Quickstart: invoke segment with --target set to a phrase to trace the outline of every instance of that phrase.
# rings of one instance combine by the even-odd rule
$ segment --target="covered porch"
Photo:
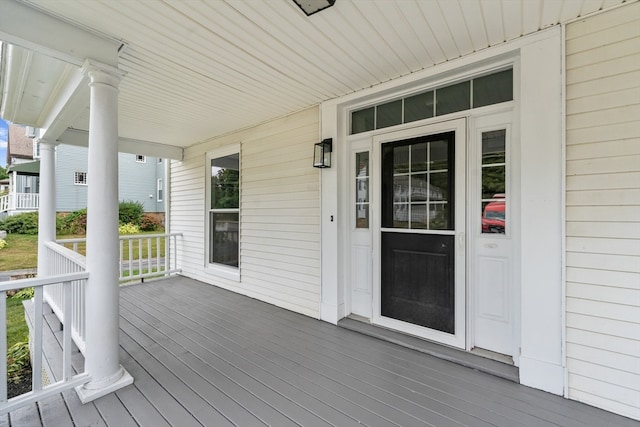
[[[449,426],[544,426],[635,425],[634,421],[588,406],[364,335],[184,277],[176,276],[166,279],[123,287],[120,294],[120,359],[124,368],[136,378],[135,383],[82,406],[74,390],[64,392],[3,416],[0,425],[25,426],[56,425],[134,426],[197,425],[227,426],[288,425]],[[79,352],[73,356],[75,368],[81,368],[83,362]]]

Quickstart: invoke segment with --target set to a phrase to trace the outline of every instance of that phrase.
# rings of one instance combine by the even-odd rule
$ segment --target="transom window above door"
[[[508,69],[494,73],[398,99],[357,110],[351,113],[351,122],[350,133],[355,134],[412,122],[429,118],[513,100],[513,69]]]

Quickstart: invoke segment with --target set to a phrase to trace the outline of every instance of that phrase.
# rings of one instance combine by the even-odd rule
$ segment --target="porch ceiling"
[[[238,0],[213,1],[151,0],[145,2],[122,0],[103,1],[51,0],[28,0],[23,3],[109,40],[124,43],[117,63],[127,74],[120,86],[119,109],[119,132],[121,137],[182,147],[258,123],[403,76],[601,9],[616,6],[625,0],[535,0],[521,1],[487,0],[337,0],[334,6],[308,18],[291,0],[254,1]],[[64,92],[56,83],[74,76],[60,59],[46,61],[37,54],[26,68],[1,68],[0,84],[4,85],[1,105],[12,102],[15,121],[41,123]],[[61,116],[70,128],[88,130],[88,113],[76,103]],[[38,91],[42,99],[29,96]]]

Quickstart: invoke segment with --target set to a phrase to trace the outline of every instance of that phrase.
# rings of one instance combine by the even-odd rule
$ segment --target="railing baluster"
[[[32,375],[32,388],[33,392],[39,392],[42,388],[42,368],[43,348],[42,344],[43,332],[43,303],[42,286],[34,287],[34,335],[33,352]]]
[[[161,260],[161,238],[157,236],[156,241],[156,260],[157,272],[161,272],[161,264],[160,266]],[[151,265],[149,271],[151,274]]]
[[[123,268],[124,254],[124,241],[120,239],[119,244],[119,249],[120,253],[119,262],[119,278],[122,279],[124,274]]]
[[[139,238],[137,239],[138,245],[138,273],[139,275],[143,274],[143,249],[144,245],[143,242],[148,239]],[[149,257],[149,251],[147,251],[147,257]]]
[[[71,329],[72,321],[71,323],[72,304],[71,281],[62,283],[64,291],[63,318],[64,316],[63,325],[63,364],[62,381],[68,381],[72,375],[71,358]]]
[[[133,274],[133,240],[131,239],[130,238],[128,242],[129,246],[129,272],[128,276],[132,276]]]

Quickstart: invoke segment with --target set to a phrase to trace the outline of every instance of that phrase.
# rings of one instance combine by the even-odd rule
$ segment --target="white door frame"
[[[391,328],[417,336],[460,348],[466,348],[466,279],[465,238],[466,216],[465,200],[466,194],[466,161],[467,119],[463,117],[457,119],[376,134],[371,137],[373,142],[371,160],[372,169],[371,178],[372,202],[370,206],[373,238],[373,306],[371,323],[378,325]],[[381,217],[380,213],[381,187],[380,149],[382,143],[407,139],[419,136],[441,133],[455,131],[455,185],[454,194],[455,211],[454,216],[455,230],[451,232],[455,236],[455,334],[449,334],[394,319],[381,316],[380,309],[381,300],[380,289],[381,263]]]

